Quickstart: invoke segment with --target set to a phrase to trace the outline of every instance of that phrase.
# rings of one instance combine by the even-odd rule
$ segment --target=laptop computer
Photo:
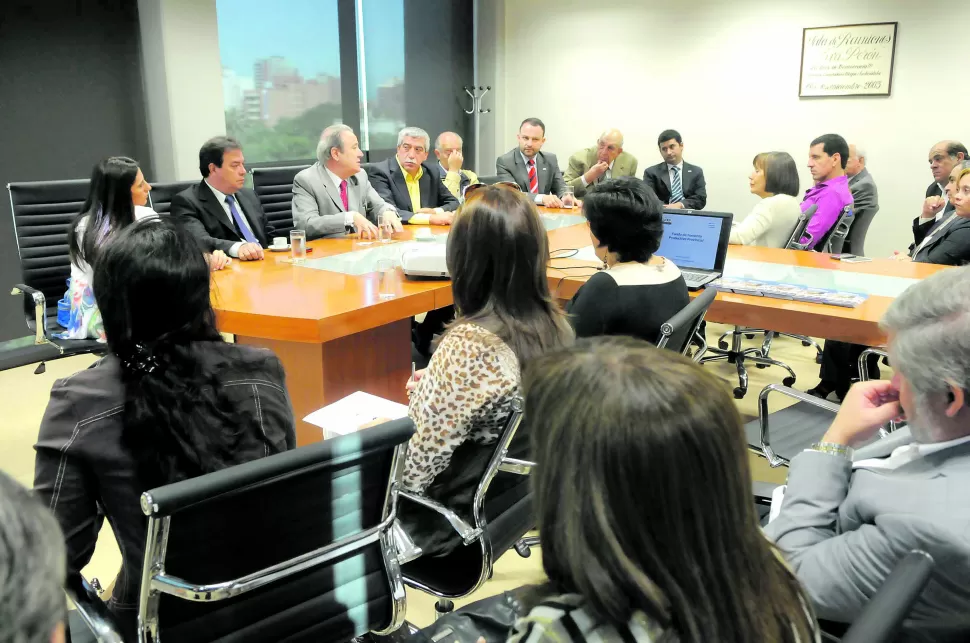
[[[679,267],[690,290],[696,290],[721,276],[724,267],[734,214],[683,209],[664,209],[663,214],[664,232],[657,254],[670,260]]]

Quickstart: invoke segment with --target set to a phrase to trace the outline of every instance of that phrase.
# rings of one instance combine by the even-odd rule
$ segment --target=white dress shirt
[[[897,469],[906,464],[937,452],[970,442],[970,435],[957,439],[941,442],[925,444],[915,442],[896,448],[888,458],[872,458],[858,461],[853,463],[853,469],[863,468],[887,471]]]
[[[236,229],[236,223],[233,217],[226,199],[227,195],[215,188],[206,180],[206,183],[222,207],[232,228]],[[250,233],[254,233],[244,212],[238,197],[234,195],[234,198],[237,210],[241,215],[242,223]],[[238,253],[240,246],[247,242],[240,241],[233,244],[230,248],[228,253],[231,257],[238,258]],[[254,239],[257,236],[253,234]]]
[[[541,193],[535,194],[534,202],[539,205],[542,205],[542,196],[545,196]],[[527,170],[527,176],[528,174],[529,160],[520,149],[520,155],[525,163]],[[537,158],[538,151],[535,158],[534,156],[533,161],[534,159],[536,164],[537,182],[538,187],[538,172],[539,170]],[[529,192],[527,184],[526,192]]]
[[[607,180],[612,179],[612,171],[615,159],[609,163],[609,165],[607,170],[601,178]],[[585,180],[585,173],[580,176],[583,187],[588,187],[589,183]]]

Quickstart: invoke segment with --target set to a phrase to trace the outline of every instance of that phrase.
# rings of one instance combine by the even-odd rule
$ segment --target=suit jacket
[[[66,537],[68,574],[79,574],[93,554],[104,513],[108,518],[122,553],[122,567],[107,607],[121,618],[127,631],[135,625],[146,538],[147,521],[138,504],[143,488],[138,482],[137,464],[123,440],[123,410],[125,395],[120,359],[110,354],[89,368],[54,383],[36,444],[35,492],[55,515]],[[233,459],[236,464],[295,448],[295,422],[280,361],[270,350],[219,342],[199,342],[192,348],[200,363],[216,377],[234,408],[260,421],[235,436],[240,427],[226,426],[217,416],[210,417],[211,439],[234,444]]]
[[[395,156],[378,163],[371,164],[368,168],[368,176],[374,188],[383,200],[395,206],[403,222],[408,222],[413,215],[410,195],[408,191],[404,173]],[[443,183],[436,168],[426,163],[422,165],[424,171],[419,183],[421,198],[421,208],[435,208],[440,207],[447,211],[453,211],[458,208],[459,202]]]
[[[567,185],[573,186],[575,195],[580,198],[585,194],[587,187],[583,185],[582,177],[591,167],[597,163],[597,148],[594,146],[578,152],[570,157],[568,168],[564,175],[564,180]],[[628,176],[636,176],[637,166],[637,159],[632,155],[624,151],[614,160],[611,177],[616,178]]]
[[[371,184],[366,172],[362,169],[348,180],[348,199],[349,209],[344,209],[340,196],[339,187],[333,183],[325,167],[318,162],[295,175],[292,191],[293,195],[292,206],[295,227],[305,229],[308,239],[342,235],[346,233],[345,212],[357,212],[363,215],[375,225],[379,223],[379,215],[388,210],[395,210],[392,205],[384,201]]]
[[[877,189],[873,179],[868,170],[864,169],[856,175],[850,178],[848,182],[850,191],[853,197],[853,216],[851,220],[850,229],[860,221],[870,221],[879,210]],[[842,252],[849,253],[854,252],[851,248],[851,234],[846,237]]]
[[[853,471],[851,462],[829,454],[806,451],[792,459],[787,489],[779,516],[765,528],[765,533],[785,554],[813,604],[819,618],[851,623],[890,573],[896,562],[912,549],[926,550],[936,561],[932,576],[909,616],[916,626],[968,614],[970,605],[970,511],[964,493],[970,482],[970,444],[965,443],[916,459],[892,471],[858,468]],[[865,449],[879,448],[881,442],[897,440],[894,433]]]
[[[955,206],[949,202],[938,218],[929,221],[921,222],[921,216],[914,217],[912,227],[914,238],[914,242],[909,248],[910,254],[922,242],[926,235],[945,219],[948,214],[953,211]],[[943,196],[943,190],[935,181],[928,186],[925,194],[925,198],[936,196]]]
[[[553,194],[561,197],[565,190],[565,184],[555,154],[540,152],[535,155],[539,194]],[[496,162],[496,172],[500,181],[510,181],[516,183],[524,192],[529,193],[528,169],[523,159],[520,151],[517,147],[504,155],[499,157]]]
[[[175,195],[171,201],[170,214],[178,217],[185,225],[202,243],[205,251],[222,250],[228,254],[230,248],[236,243],[244,240],[204,179],[199,183]],[[235,193],[236,201],[260,245],[266,248],[273,233],[273,228],[268,223],[266,216],[254,191],[244,188]]]
[[[684,197],[682,201],[685,208],[699,210],[704,208],[707,202],[706,183],[702,169],[697,166],[683,162],[682,190]],[[644,173],[643,180],[648,186],[652,188],[663,204],[669,204],[671,196],[670,177],[666,162],[647,168]]]
[[[919,251],[912,259],[917,262],[959,266],[970,262],[970,219],[958,217],[947,224],[945,228],[939,229],[953,216],[952,212],[944,215],[937,226],[928,234],[933,236]]]

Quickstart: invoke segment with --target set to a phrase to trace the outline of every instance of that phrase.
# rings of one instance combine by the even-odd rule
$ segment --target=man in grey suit
[[[555,154],[541,152],[541,148],[545,141],[545,127],[543,122],[537,118],[527,118],[522,122],[517,137],[519,147],[498,158],[496,162],[496,172],[500,180],[514,182],[525,192],[533,195],[536,204],[557,208],[564,207],[560,197],[565,193],[565,184]]]
[[[872,220],[879,209],[877,188],[872,177],[866,168],[866,155],[862,147],[855,144],[849,144],[849,152],[845,172],[849,178],[848,185],[854,201],[853,214],[851,225],[852,229],[859,228],[864,235]],[[863,248],[851,248],[851,233],[846,239],[843,249],[843,253],[852,253],[863,254]]]
[[[325,129],[317,146],[317,162],[294,177],[292,207],[295,227],[306,231],[307,239],[336,236],[355,231],[363,238],[375,238],[382,214],[389,213],[394,231],[402,231],[400,219],[392,205],[385,202],[374,189],[360,163],[363,153],[359,148],[357,137],[349,126],[338,124]]]
[[[914,548],[928,552],[936,562],[931,579],[909,615],[913,629],[966,617],[970,612],[970,477],[970,266],[941,271],[908,289],[892,303],[881,323],[889,338],[889,350],[896,378],[858,383],[850,389],[835,420],[821,441],[792,459],[780,514],[764,530],[782,550],[809,596],[820,619],[851,623],[901,558]],[[910,425],[864,448],[853,459],[853,448],[873,437],[881,426],[904,413]]]

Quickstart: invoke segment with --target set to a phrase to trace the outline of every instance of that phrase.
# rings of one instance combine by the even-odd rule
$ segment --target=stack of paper
[[[304,421],[322,428],[324,432],[324,439],[352,433],[362,428],[407,416],[408,410],[407,406],[362,391],[358,391],[340,400],[315,411],[305,417]]]

